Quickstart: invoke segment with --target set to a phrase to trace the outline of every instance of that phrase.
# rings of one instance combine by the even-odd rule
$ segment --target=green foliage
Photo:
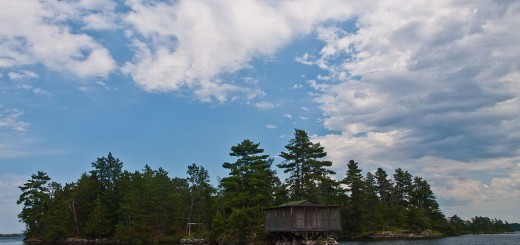
[[[510,230],[513,231],[520,231],[520,223],[511,223],[510,225],[509,223]]]
[[[382,168],[378,168],[374,176],[376,180],[376,186],[379,197],[383,206],[387,206],[391,204],[392,196],[392,192],[393,186],[391,181],[389,178],[387,173]]]
[[[262,154],[264,150],[259,148],[260,144],[247,139],[232,147],[229,155],[239,158],[233,163],[226,162],[222,166],[229,170],[229,176],[221,179],[220,186],[222,198],[222,202],[219,213],[222,217],[213,221],[225,220],[225,229],[216,228],[220,232],[215,235],[230,242],[235,243],[248,240],[251,241],[255,239],[257,233],[262,232],[263,217],[262,208],[272,206],[275,194],[280,183],[275,171],[271,169],[273,159],[268,155]]]
[[[470,228],[473,233],[496,233],[511,232],[512,230],[508,223],[501,220],[495,219],[491,219],[487,217],[475,216],[477,217],[472,218],[470,222]]]
[[[97,160],[90,165],[95,169],[91,171],[91,174],[96,175],[104,188],[107,189],[113,189],[116,183],[121,176],[123,164],[118,158],[114,158],[110,152],[107,157],[103,157],[97,158]]]
[[[289,144],[285,146],[287,152],[281,152],[279,156],[285,159],[283,163],[277,165],[279,168],[284,169],[284,173],[288,173],[290,174],[286,181],[286,185],[289,190],[290,198],[293,200],[301,200],[306,199],[315,200],[319,198],[319,186],[323,183],[328,181],[330,175],[335,174],[335,172],[327,168],[332,166],[332,162],[325,160],[320,160],[328,155],[320,144],[311,142],[309,137],[304,130],[295,129],[294,138],[290,140]]]
[[[188,214],[188,223],[196,223],[203,228],[203,233],[209,233],[210,226],[211,222],[211,216],[214,212],[212,206],[212,197],[216,190],[210,184],[210,178],[207,170],[203,167],[195,164],[191,164],[188,168],[187,172],[188,176],[187,180],[189,185],[190,201],[190,208]]]
[[[45,213],[41,222],[42,226],[44,227],[41,235],[44,240],[51,241],[57,241],[70,234],[70,214],[67,209],[66,193],[60,184],[56,182],[52,182],[48,184],[49,197],[48,208],[47,213]]]
[[[361,224],[364,231],[375,231],[383,229],[383,219],[382,212],[381,201],[377,195],[378,192],[374,175],[368,172],[366,176],[363,180],[363,187],[364,193],[362,202],[365,208],[364,211],[364,215],[366,218],[362,219]]]
[[[60,242],[67,237],[106,238],[128,242],[171,242],[187,236],[189,226],[190,237],[208,239],[224,244],[257,243],[268,236],[264,233],[262,208],[271,207],[294,199],[309,199],[320,204],[333,204],[342,205],[341,214],[344,236],[355,237],[369,236],[383,230],[418,231],[433,230],[435,234],[498,233],[512,230],[511,225],[500,220],[477,216],[468,222],[457,216],[446,218],[441,211],[429,184],[424,178],[412,176],[408,171],[398,168],[391,177],[381,167],[373,174],[369,172],[364,176],[360,164],[352,160],[347,163],[347,172],[340,182],[329,177],[336,172],[329,169],[333,163],[324,159],[327,154],[321,144],[311,142],[305,131],[296,129],[293,137],[280,155],[285,160],[277,166],[289,175],[283,185],[272,168],[274,160],[260,148],[260,144],[246,139],[231,148],[230,156],[235,157],[235,162],[224,162],[221,166],[229,171],[228,175],[220,179],[218,190],[211,185],[209,173],[204,167],[194,164],[187,166],[186,178],[170,178],[163,168],[153,169],[147,164],[141,171],[122,171],[123,163],[109,153],[107,157],[101,157],[91,164],[94,170],[82,174],[76,182],[63,185],[51,181],[45,172],[38,171],[23,185],[19,187],[22,192],[17,203],[24,206],[18,217],[26,224],[26,238],[41,238],[49,242]]]
[[[343,220],[344,225],[347,231],[357,233],[363,230],[361,224],[364,218],[365,208],[363,201],[364,197],[364,188],[363,177],[361,173],[362,171],[359,167],[357,162],[350,160],[347,165],[348,169],[346,175],[342,182],[343,184],[347,185],[347,193],[351,195],[349,195],[349,202],[347,202],[346,207],[345,214]]]
[[[410,200],[410,194],[412,191],[412,178],[413,176],[407,171],[402,170],[401,168],[397,168],[393,176],[394,177],[393,200],[396,204],[404,206],[408,205],[408,204]]]
[[[107,209],[105,205],[101,200],[100,195],[98,195],[95,202],[93,211],[89,215],[86,222],[85,229],[85,233],[96,238],[105,237],[111,233],[110,221],[108,219],[108,213]]]
[[[22,186],[19,187],[22,192],[16,204],[23,204],[23,208],[21,212],[18,216],[20,220],[26,224],[26,236],[42,236],[45,227],[42,222],[43,219],[49,208],[50,201],[49,189],[46,184],[51,178],[44,172],[38,170],[37,174],[33,174],[30,180]]]

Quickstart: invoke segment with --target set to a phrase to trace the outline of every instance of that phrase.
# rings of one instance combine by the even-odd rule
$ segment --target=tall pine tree
[[[37,237],[42,236],[45,227],[42,221],[45,214],[48,210],[50,201],[49,190],[47,183],[51,178],[44,172],[38,170],[37,174],[33,174],[30,180],[22,186],[18,186],[22,192],[16,204],[23,204],[24,206],[21,212],[18,216],[20,220],[26,224],[26,237]]]
[[[258,147],[261,145],[246,139],[237,145],[232,147],[230,155],[239,158],[233,163],[225,162],[222,166],[230,171],[229,176],[222,179],[220,185],[222,191],[224,203],[224,213],[223,215],[227,222],[226,226],[231,234],[230,238],[235,242],[251,240],[253,235],[262,233],[262,208],[271,206],[273,201],[273,197],[279,184],[279,180],[276,176],[276,172],[271,167],[273,160],[269,155],[263,154],[264,150]]]
[[[281,152],[280,156],[284,159],[283,163],[277,165],[279,168],[284,169],[284,173],[288,173],[290,174],[286,181],[292,199],[310,199],[312,200],[317,199],[320,194],[318,186],[327,179],[329,179],[329,175],[335,174],[335,172],[327,168],[332,165],[332,162],[325,160],[319,160],[327,156],[327,154],[319,143],[312,143],[306,131],[298,129],[295,129],[294,138],[290,140],[289,144],[284,147],[288,150],[285,152]]]

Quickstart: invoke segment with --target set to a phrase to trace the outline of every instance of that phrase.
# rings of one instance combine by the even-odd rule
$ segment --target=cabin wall
[[[265,220],[265,227],[266,231],[336,231],[341,230],[339,208],[335,207],[285,207],[281,208],[271,209],[264,210]]]

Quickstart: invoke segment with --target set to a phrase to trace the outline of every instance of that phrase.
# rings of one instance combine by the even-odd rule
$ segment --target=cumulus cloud
[[[316,137],[328,150],[330,157],[337,161],[337,169],[345,169],[344,163],[353,157],[365,164],[367,171],[379,166],[391,168],[407,166],[417,173],[426,173],[424,168],[430,164],[437,168],[442,168],[444,162],[456,162],[461,167],[453,171],[458,171],[478,163],[485,163],[498,158],[503,164],[496,165],[498,173],[510,169],[518,163],[507,159],[518,159],[520,142],[520,87],[518,80],[520,73],[520,60],[512,57],[520,57],[520,31],[516,28],[520,23],[517,13],[520,8],[520,3],[513,1],[446,1],[376,2],[361,10],[356,19],[356,31],[351,31],[335,26],[322,26],[316,29],[317,37],[326,43],[317,57],[307,54],[296,59],[301,63],[317,66],[329,73],[323,83],[312,81],[311,86],[320,92],[316,99],[325,116],[324,127],[339,133]],[[473,190],[480,193],[497,193],[497,186],[516,186],[514,175],[504,179],[495,176],[492,182],[483,183],[473,172],[465,176],[452,176],[451,183],[452,192],[446,191],[442,194],[450,198],[460,197],[459,192]],[[432,170],[427,174],[432,174],[440,170]],[[433,163],[426,159],[437,159]],[[494,191],[483,191],[487,188]]]
[[[0,59],[0,67],[8,69],[14,69],[28,65],[42,64],[47,67],[55,70],[68,72],[81,77],[106,76],[117,67],[115,63],[107,49],[97,42],[91,36],[72,31],[68,21],[78,21],[76,13],[84,11],[94,11],[101,7],[101,3],[109,3],[113,1],[60,1],[46,2],[34,0],[26,1],[7,1],[3,3],[0,12],[0,51],[2,55]]]
[[[342,1],[283,1],[277,2],[250,0],[234,2],[226,1],[207,1],[201,0],[168,2],[131,0],[126,3],[133,10],[124,18],[135,30],[135,35],[131,36],[137,54],[132,62],[127,62],[123,70],[133,78],[138,85],[148,91],[167,91],[192,90],[203,100],[225,100],[234,93],[251,93],[251,88],[245,89],[243,83],[236,84],[231,81],[224,81],[218,78],[250,67],[250,63],[254,58],[269,57],[297,36],[311,32],[315,25],[326,20],[347,18],[353,11],[353,7],[342,3]],[[201,91],[208,87],[221,89]]]
[[[332,56],[344,52],[353,58],[339,64],[328,64],[327,68],[340,83],[321,88],[326,92],[317,98],[326,117],[325,127],[343,132],[346,137],[369,132],[390,132],[403,129],[408,132],[405,142],[424,146],[419,153],[408,153],[412,158],[428,155],[465,160],[476,158],[518,154],[515,150],[520,140],[517,134],[509,134],[518,130],[513,124],[520,110],[518,94],[520,87],[512,77],[518,77],[520,61],[511,59],[511,53],[503,50],[520,53],[516,44],[520,39],[520,34],[516,29],[490,28],[504,25],[512,27],[513,23],[519,24],[520,20],[512,14],[519,3],[492,8],[474,3],[465,5],[443,1],[434,3],[428,8],[422,8],[422,2],[416,2],[417,6],[397,7],[402,5],[382,3],[358,17],[359,30],[355,33],[347,33],[336,28],[323,30],[320,35],[327,44],[322,50],[320,59],[323,64]],[[336,35],[326,34],[329,32],[341,32]],[[506,41],[496,42],[497,36]],[[483,144],[471,144],[477,140]]]

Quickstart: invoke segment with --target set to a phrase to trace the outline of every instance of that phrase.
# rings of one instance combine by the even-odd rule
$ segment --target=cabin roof
[[[295,206],[314,206],[318,205],[308,200],[299,200],[297,201],[292,201],[279,205],[278,207]]]
[[[274,209],[288,207],[330,207],[341,207],[338,205],[323,205],[317,204],[311,201],[307,200],[299,200],[295,201],[292,201],[284,203],[276,207],[266,208],[263,209]]]

